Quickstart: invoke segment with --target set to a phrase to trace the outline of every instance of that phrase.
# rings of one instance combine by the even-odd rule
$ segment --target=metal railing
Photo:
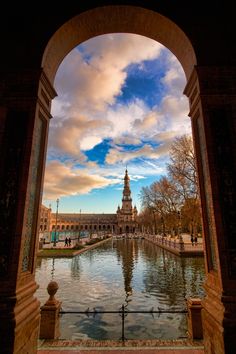
[[[172,239],[168,237],[164,237],[160,235],[145,235],[145,239],[149,240],[156,244],[160,246],[163,246],[170,249],[178,251],[186,251],[194,253],[194,252],[198,252],[203,251],[203,245],[202,243],[198,243],[194,245],[193,246],[191,242],[183,242],[183,240],[179,239]]]
[[[126,305],[123,304],[119,310],[112,310],[108,311],[104,310],[98,310],[94,307],[93,310],[88,309],[84,311],[68,311],[60,310],[59,314],[61,315],[74,314],[83,314],[88,316],[92,314],[94,318],[97,314],[119,314],[121,317],[121,336],[120,340],[124,341],[128,339],[125,336],[125,318],[130,314],[150,314],[153,318],[153,314],[157,314],[174,313],[181,313],[185,314],[188,312],[187,309],[177,310],[166,310],[158,308],[158,310],[154,310],[154,308],[152,308],[148,311],[127,310]]]

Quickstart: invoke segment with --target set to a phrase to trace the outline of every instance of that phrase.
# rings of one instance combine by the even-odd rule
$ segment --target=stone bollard
[[[40,333],[40,339],[55,339],[59,338],[60,334],[59,325],[59,313],[61,306],[61,302],[55,299],[54,295],[55,295],[58,289],[58,285],[56,281],[51,281],[48,285],[47,290],[49,295],[49,299],[47,301],[41,308],[41,312]]]
[[[187,298],[188,318],[188,329],[189,337],[192,339],[201,339],[203,338],[202,321],[201,312],[202,308],[201,299],[199,298],[189,298],[188,300]]]

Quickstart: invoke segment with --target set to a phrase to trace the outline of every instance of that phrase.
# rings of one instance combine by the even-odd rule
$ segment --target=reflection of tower
[[[117,251],[118,255],[122,262],[122,267],[124,282],[124,288],[126,295],[126,300],[124,300],[128,303],[130,301],[129,298],[132,294],[132,284],[131,286],[132,281],[134,264],[134,260],[136,257],[136,253],[137,249],[135,246],[135,240],[121,240],[117,242]]]
[[[135,232],[137,227],[137,210],[136,206],[132,207],[132,202],[130,184],[130,178],[129,178],[127,169],[125,170],[124,183],[122,202],[122,206],[120,209],[119,205],[117,210],[118,228],[118,232],[121,233],[126,233],[126,234]]]
[[[78,257],[74,257],[72,258],[71,267],[71,277],[74,279],[78,280],[80,279],[81,269],[80,257],[76,256]]]
[[[51,280],[54,280],[55,264],[55,259],[56,258],[52,257],[52,263],[51,276]]]

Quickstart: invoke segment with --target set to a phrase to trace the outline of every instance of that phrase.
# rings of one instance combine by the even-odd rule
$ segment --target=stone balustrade
[[[196,246],[191,244],[193,243],[184,241],[182,237],[176,237],[157,235],[145,234],[144,237],[146,240],[150,241],[155,244],[176,254],[181,255],[189,255],[196,256],[200,255],[203,256],[203,244],[199,242]]]

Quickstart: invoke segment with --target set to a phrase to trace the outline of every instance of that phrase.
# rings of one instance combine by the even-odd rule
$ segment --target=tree
[[[197,199],[198,197],[197,175],[195,155],[193,145],[192,139],[189,135],[185,135],[176,138],[171,146],[170,153],[170,162],[167,166],[168,172],[168,176],[172,181],[180,198],[184,201],[187,199],[192,198]]]
[[[179,218],[181,217],[182,230],[196,233],[201,228],[200,207],[197,182],[197,175],[195,157],[192,140],[190,136],[185,135],[175,139],[170,150],[170,162],[167,166],[168,176],[162,176],[159,181],[154,182],[148,187],[143,187],[140,194],[143,210],[148,210],[149,213],[153,212],[158,218],[154,218],[156,230],[156,222],[162,223],[162,228],[171,231],[171,233],[178,233]]]
[[[201,225],[200,208],[197,179],[196,161],[195,156],[192,139],[189,135],[184,135],[176,138],[173,143],[170,150],[170,162],[167,166],[168,172],[169,177],[173,183],[182,205],[181,211],[182,219],[182,228],[187,231],[187,230],[195,234],[199,229]]]

